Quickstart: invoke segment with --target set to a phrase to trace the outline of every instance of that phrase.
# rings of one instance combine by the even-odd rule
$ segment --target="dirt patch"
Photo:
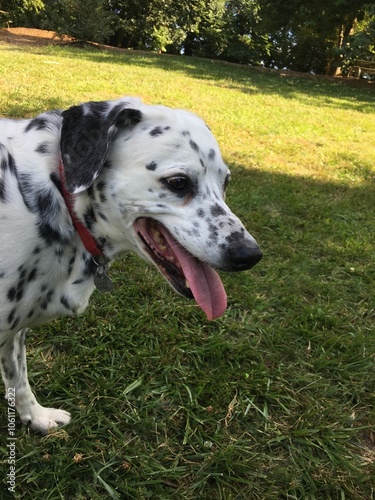
[[[69,43],[72,41],[67,35],[62,38],[58,37],[54,32],[45,30],[25,28],[9,28],[7,29],[0,29],[0,43],[3,42],[18,45],[37,45],[44,46],[52,44],[57,45]]]

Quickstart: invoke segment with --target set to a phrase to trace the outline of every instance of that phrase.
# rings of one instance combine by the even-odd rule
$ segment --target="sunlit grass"
[[[96,292],[86,314],[73,320],[60,320],[36,330],[29,338],[30,377],[42,402],[61,406],[72,412],[74,422],[63,431],[41,439],[20,427],[17,431],[17,490],[20,497],[48,499],[150,498],[193,499],[371,499],[374,493],[375,350],[374,235],[375,95],[372,90],[321,79],[288,77],[218,62],[142,54],[54,48],[40,48],[27,51],[0,45],[0,115],[24,118],[55,107],[65,108],[77,102],[115,98],[121,95],[140,95],[147,103],[187,108],[203,116],[219,140],[225,159],[234,173],[227,200],[260,243],[266,256],[252,272],[223,276],[229,299],[228,311],[222,319],[207,323],[195,305],[176,296],[155,271],[131,255],[115,265],[111,273],[116,286],[115,292],[105,298]],[[6,405],[0,407],[2,433],[6,435]],[[5,440],[0,449],[6,458]]]

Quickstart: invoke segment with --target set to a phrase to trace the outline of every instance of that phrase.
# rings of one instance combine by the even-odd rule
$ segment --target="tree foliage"
[[[375,58],[375,4],[367,5],[362,19],[358,21],[349,35],[347,43],[343,51],[343,55],[346,62],[349,62],[354,59],[366,59],[370,60]]]
[[[265,0],[262,6],[261,13],[264,20],[262,25],[266,31],[273,34],[273,46],[271,52],[271,59],[267,63],[282,66],[301,71],[313,71],[319,73],[334,73],[340,62],[340,53],[348,42],[348,37],[358,22],[363,18],[368,0],[320,0],[310,1],[290,0],[286,3],[281,0]]]
[[[45,6],[43,0],[0,0],[0,24],[10,25],[10,24],[21,25],[28,27],[28,26],[32,25],[32,21],[35,15],[39,14],[44,10]]]
[[[223,59],[234,62],[249,64],[261,64],[271,67],[285,67],[295,70],[334,74],[341,65],[349,64],[352,58],[373,58],[375,47],[375,4],[368,4],[368,0],[290,0],[203,0],[99,0],[0,0],[0,12],[6,13],[9,21],[16,25],[33,26],[51,29],[60,34],[68,34],[77,40],[104,42],[123,47]]]
[[[54,0],[45,0],[45,20],[41,23],[43,27],[52,28],[59,36],[68,35],[79,42],[97,42],[102,43],[106,41],[113,31],[113,24],[116,16],[107,10],[108,6],[107,0],[60,0],[57,2]]]

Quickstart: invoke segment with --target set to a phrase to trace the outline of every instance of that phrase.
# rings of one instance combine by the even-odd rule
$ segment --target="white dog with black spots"
[[[93,102],[71,107],[65,111],[50,111],[28,120],[0,119],[0,348],[1,370],[6,389],[15,387],[16,407],[22,422],[34,430],[44,434],[70,421],[70,414],[63,410],[43,407],[37,401],[30,387],[27,375],[25,341],[27,329],[60,316],[83,313],[95,286],[104,292],[112,287],[107,268],[109,263],[126,252],[132,251],[154,264],[178,293],[195,300],[209,319],[217,318],[225,311],[227,302],[224,287],[215,269],[232,272],[249,269],[261,259],[262,254],[256,242],[224,202],[225,191],[230,175],[222,159],[218,145],[205,122],[192,113],[160,106],[149,106],[134,98],[123,98],[115,101]]]

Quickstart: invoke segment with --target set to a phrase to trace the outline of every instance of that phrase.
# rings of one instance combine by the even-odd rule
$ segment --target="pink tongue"
[[[218,318],[225,312],[227,305],[227,297],[224,287],[218,274],[209,266],[195,258],[180,246],[168,232],[160,228],[176,256],[183,270],[185,276],[190,286],[190,288],[197,303],[205,313],[208,320],[212,320]]]

